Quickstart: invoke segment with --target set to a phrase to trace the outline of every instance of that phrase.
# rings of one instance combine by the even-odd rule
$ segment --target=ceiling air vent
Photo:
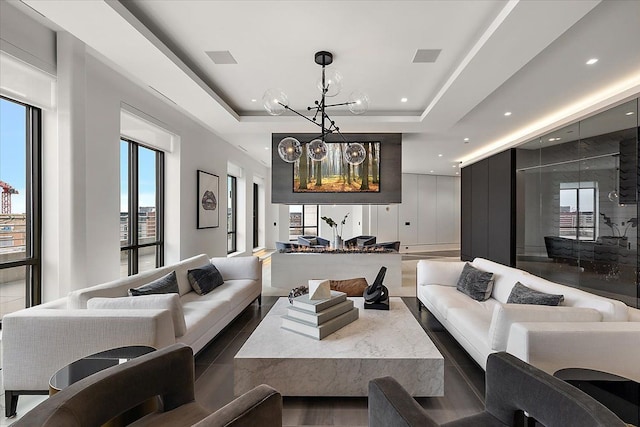
[[[205,52],[211,59],[214,63],[219,65],[226,64],[237,64],[237,62],[234,58],[229,51],[209,51]]]
[[[413,60],[413,63],[434,63],[437,59],[440,53],[441,53],[441,49],[418,49]]]

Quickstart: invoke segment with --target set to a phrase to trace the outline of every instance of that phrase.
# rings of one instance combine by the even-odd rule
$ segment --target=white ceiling
[[[343,76],[343,92],[334,99],[341,103],[356,89],[366,92],[371,100],[370,112],[357,117],[337,110],[334,117],[343,132],[403,132],[403,172],[455,175],[461,161],[468,163],[569,123],[577,118],[640,93],[640,1],[557,0],[553,1],[514,0],[396,1],[224,1],[187,0],[93,1],[21,0],[54,23],[84,41],[96,54],[136,81],[163,94],[191,116],[234,145],[240,146],[255,158],[270,166],[270,133],[315,132],[313,125],[296,116],[271,117],[260,107],[263,91],[276,86],[287,92],[291,107],[301,111],[318,99],[316,84],[321,69],[313,61],[315,51],[328,50],[334,54],[334,66]],[[417,49],[443,49],[435,63],[412,64]],[[215,65],[206,51],[230,51],[238,64]],[[599,57],[599,63],[587,67],[586,60]]]

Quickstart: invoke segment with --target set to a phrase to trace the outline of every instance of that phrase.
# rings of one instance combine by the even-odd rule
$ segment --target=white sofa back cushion
[[[172,271],[176,271],[176,277],[178,284],[180,296],[192,291],[187,276],[187,270],[199,267],[209,262],[208,256],[203,254],[190,258],[186,259],[175,264],[158,268],[147,272],[143,272],[132,276],[115,280],[107,283],[85,288],[71,292],[68,297],[68,308],[77,309],[86,308],[88,299],[98,297],[123,297],[128,296],[128,289],[141,286],[165,275]]]
[[[100,298],[102,297],[91,298],[87,303],[87,309],[165,309],[170,311],[174,327],[175,337],[182,337],[186,332],[186,324],[184,314],[179,295],[175,293],[169,294],[159,294],[114,298]]]
[[[492,349],[496,351],[506,351],[511,327],[514,323],[533,322],[599,322],[603,319],[601,313],[597,310],[590,308],[564,307],[560,306],[556,307],[521,304],[503,304],[499,303],[494,308],[489,331],[489,343]]]
[[[590,308],[598,310],[602,315],[602,321],[627,321],[629,315],[628,308],[623,302],[603,297],[571,287],[552,282],[537,276],[528,274],[521,283],[535,290],[548,293],[561,294],[564,296],[564,301],[560,304],[563,306]]]
[[[466,262],[456,261],[451,262],[441,261],[419,260],[417,266],[417,286],[436,285],[452,286],[456,287],[459,278]]]
[[[521,270],[500,264],[481,258],[474,258],[472,265],[481,270],[494,273],[494,283],[491,297],[502,303],[506,303],[513,288],[518,281],[524,284],[526,284],[522,279],[529,274]]]

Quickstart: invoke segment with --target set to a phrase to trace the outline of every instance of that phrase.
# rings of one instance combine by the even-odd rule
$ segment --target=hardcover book
[[[317,313],[309,311],[293,306],[289,307],[288,312],[288,317],[304,321],[316,325],[320,325],[346,312],[350,311],[353,307],[353,301],[349,300],[346,300]]]
[[[320,340],[352,322],[358,319],[359,315],[359,310],[355,306],[352,309],[318,326],[308,322],[286,316],[286,315],[282,317],[282,328],[308,336]]]
[[[292,303],[294,307],[297,307],[304,310],[312,312],[317,313],[330,307],[346,300],[346,293],[331,290],[331,296],[329,299],[317,300],[310,300],[308,294],[302,295],[294,298]]]

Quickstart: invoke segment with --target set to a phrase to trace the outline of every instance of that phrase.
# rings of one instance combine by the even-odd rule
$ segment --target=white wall
[[[2,1],[2,48],[17,51],[33,65],[44,64],[45,71],[57,70],[59,107],[56,111],[44,111],[43,164],[43,289],[45,301],[64,295],[71,290],[119,278],[120,268],[119,216],[120,206],[119,158],[120,112],[123,104],[148,116],[178,137],[172,152],[165,154],[165,260],[167,264],[200,253],[216,256],[226,256],[226,178],[228,161],[241,167],[244,174],[244,186],[240,192],[248,197],[240,216],[243,221],[243,241],[237,244],[250,255],[252,247],[252,185],[255,176],[264,179],[264,200],[270,200],[270,177],[270,171],[183,113],[175,106],[135,84],[91,54],[82,42],[63,32],[57,34],[57,50],[51,38],[53,33]],[[197,183],[196,172],[198,168],[220,176],[220,228],[196,230]],[[263,207],[265,224],[273,223],[271,206]],[[265,227],[264,239],[271,239],[270,227]],[[26,26],[31,29],[29,38],[22,29]],[[12,21],[25,24],[7,26]]]

